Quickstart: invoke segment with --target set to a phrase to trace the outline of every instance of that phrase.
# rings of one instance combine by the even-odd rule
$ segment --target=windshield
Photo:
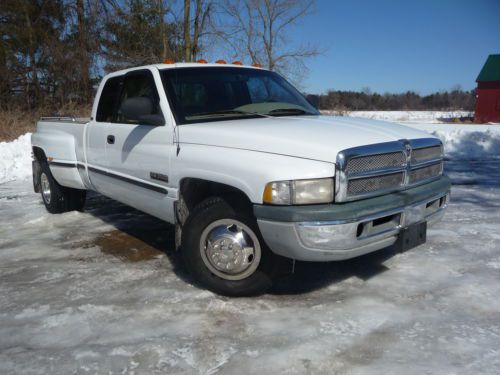
[[[161,72],[164,86],[177,123],[183,124],[273,116],[285,116],[318,115],[318,111],[305,99],[303,95],[277,73],[264,70],[230,67],[205,67],[201,68],[186,68],[166,69]]]

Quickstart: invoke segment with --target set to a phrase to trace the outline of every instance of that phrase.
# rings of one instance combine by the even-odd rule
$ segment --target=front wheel
[[[234,296],[246,296],[264,293],[272,284],[270,273],[273,254],[266,246],[260,235],[255,218],[246,210],[236,210],[222,198],[212,197],[202,202],[195,208],[184,225],[182,243],[182,252],[185,264],[196,282],[221,295]]]

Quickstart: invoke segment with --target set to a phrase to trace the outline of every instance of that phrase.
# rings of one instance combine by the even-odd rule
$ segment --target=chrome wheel
[[[50,204],[51,200],[51,189],[49,181],[47,175],[44,173],[42,173],[40,178],[41,190],[42,196],[45,202],[45,203]]]
[[[233,219],[222,219],[214,222],[207,226],[201,235],[200,242],[200,249],[202,260],[210,271],[214,274],[226,280],[241,280],[248,277],[254,273],[258,266],[261,258],[261,247],[258,239],[253,230],[241,222]]]

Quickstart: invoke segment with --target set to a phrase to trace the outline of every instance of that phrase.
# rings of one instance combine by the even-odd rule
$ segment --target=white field
[[[448,159],[446,170],[453,182],[451,203],[444,220],[429,230],[427,244],[401,254],[386,249],[358,259],[336,263],[297,263],[295,274],[278,280],[274,291],[261,297],[234,299],[220,297],[192,286],[174,250],[173,229],[162,222],[96,194],[90,194],[84,211],[52,216],[46,212],[39,196],[33,193],[30,178],[29,141],[27,136],[13,143],[0,143],[0,161],[10,156],[11,162],[0,165],[0,373],[5,374],[305,374],[500,374],[500,188],[499,131],[493,126],[420,124],[412,125],[435,133],[444,140]]]
[[[354,117],[358,117],[402,123],[441,123],[440,119],[446,119],[464,117],[473,117],[473,112],[465,111],[353,111],[347,112],[347,116]],[[324,114],[335,114],[335,111],[330,111],[326,110],[321,112]]]

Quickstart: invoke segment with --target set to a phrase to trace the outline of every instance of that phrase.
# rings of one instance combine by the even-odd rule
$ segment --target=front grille
[[[440,175],[442,171],[442,163],[437,163],[439,164],[432,164],[432,165],[416,169],[415,169],[410,172],[409,181],[410,184],[415,183],[419,181],[425,180],[430,178],[435,177]]]
[[[368,193],[373,192],[379,190],[384,190],[393,188],[401,186],[404,182],[404,171],[396,173],[380,176],[361,178],[357,179],[349,180],[348,185],[348,195],[356,195]]]
[[[423,162],[431,160],[439,159],[441,158],[442,150],[440,145],[436,145],[438,146],[435,146],[424,148],[417,149],[413,150],[412,154],[411,161],[414,164]]]
[[[348,173],[355,173],[366,172],[383,169],[390,168],[404,167],[406,163],[406,155],[402,152],[392,152],[383,154],[367,156],[355,157],[349,160],[347,164],[346,171]]]
[[[407,188],[432,179],[442,174],[442,143],[436,138],[421,138],[413,140],[403,140],[356,147],[341,151],[337,157],[338,172],[335,199],[337,203],[369,197]]]

